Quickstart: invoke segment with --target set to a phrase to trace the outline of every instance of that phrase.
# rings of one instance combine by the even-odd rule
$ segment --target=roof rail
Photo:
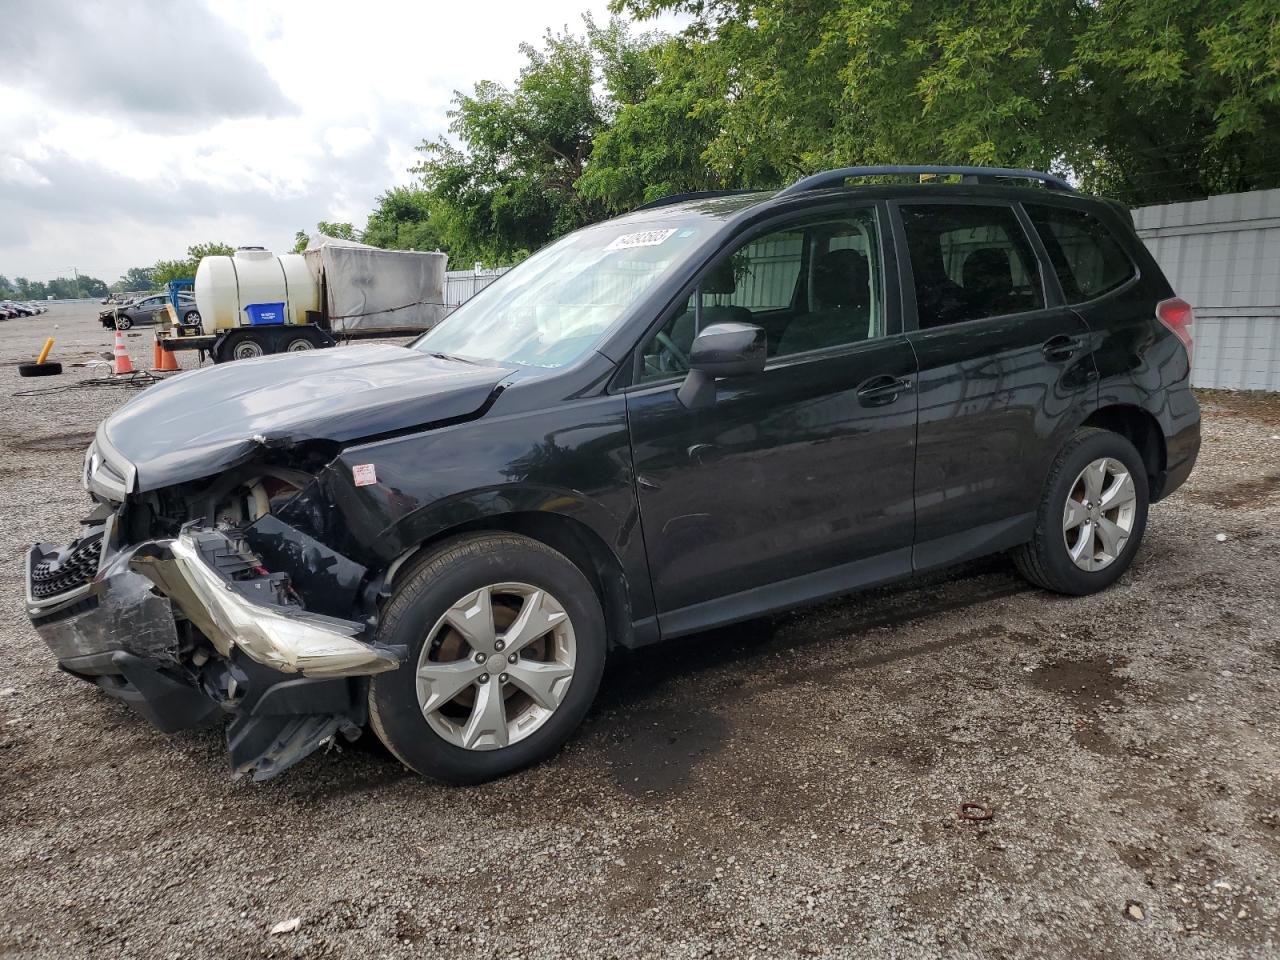
[[[759,191],[751,189],[723,189],[719,190],[695,191],[671,195],[647,202],[634,208],[632,212],[636,211],[656,208],[684,201],[742,195]]]
[[[924,165],[882,165],[878,166],[859,166],[840,168],[817,173],[801,179],[780,191],[778,197],[787,196],[828,187],[843,185],[844,181],[851,178],[901,174],[916,175],[922,174],[961,175],[963,183],[989,183],[999,179],[1028,179],[1042,182],[1051,190],[1074,192],[1074,188],[1064,179],[1048,173],[1024,169],[974,166]]]

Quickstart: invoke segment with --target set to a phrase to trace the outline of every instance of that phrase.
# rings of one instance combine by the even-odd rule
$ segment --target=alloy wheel
[[[1119,557],[1127,545],[1136,518],[1137,496],[1133,480],[1128,470],[1120,461],[1104,456],[1089,463],[1080,473],[1072,485],[1064,507],[1062,526],[1064,539],[1070,558],[1077,567],[1088,572],[1096,572],[1106,568]]]
[[[425,642],[415,670],[419,706],[430,727],[447,742],[468,750],[496,750],[521,741],[546,724],[563,701],[573,679],[577,650],[572,622],[563,605],[549,592],[525,583],[500,583],[481,588],[459,599],[435,624]]]

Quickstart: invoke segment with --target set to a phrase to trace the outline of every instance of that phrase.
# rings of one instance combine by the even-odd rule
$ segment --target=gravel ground
[[[21,552],[29,541],[69,536],[86,502],[78,480],[83,449],[97,421],[128,394],[94,387],[18,399],[22,387],[71,384],[83,369],[51,381],[19,381],[11,363],[32,355],[55,322],[63,361],[90,359],[110,346],[91,320],[95,307],[0,325],[0,587],[8,614],[0,628],[9,661],[0,678],[0,955],[28,957],[1017,957],[1275,957],[1280,919],[1280,727],[1275,708],[1280,669],[1280,396],[1204,394],[1205,445],[1192,482],[1155,510],[1137,563],[1117,587],[1089,599],[1064,599],[1026,588],[1003,559],[984,560],[943,576],[725,630],[621,658],[610,667],[599,703],[570,747],[541,767],[485,787],[452,790],[413,778],[369,739],[313,758],[267,785],[230,781],[218,731],[166,737],[91,688],[59,673],[22,614]],[[980,803],[993,815],[980,823],[959,818],[961,803]],[[128,340],[135,361],[151,354],[146,333]],[[272,936],[273,925],[294,918],[296,931]]]

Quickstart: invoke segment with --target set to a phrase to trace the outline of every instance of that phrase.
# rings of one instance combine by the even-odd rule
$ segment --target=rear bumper
[[[1165,498],[1182,486],[1192,473],[1196,464],[1201,445],[1201,430],[1199,418],[1166,439],[1166,466],[1159,490],[1153,493],[1152,501]]]

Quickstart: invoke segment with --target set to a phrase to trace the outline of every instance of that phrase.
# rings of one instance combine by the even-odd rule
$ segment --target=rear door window
[[[1086,212],[1060,207],[1026,203],[1025,208],[1044,244],[1068,302],[1077,303],[1093,299],[1122,285],[1135,275],[1135,267],[1122,246],[1109,229],[1101,220]]]
[[[906,232],[914,280],[919,327],[924,329],[968,321],[1041,309],[1045,306],[1039,263],[1012,207],[963,204],[905,204],[899,207]]]

